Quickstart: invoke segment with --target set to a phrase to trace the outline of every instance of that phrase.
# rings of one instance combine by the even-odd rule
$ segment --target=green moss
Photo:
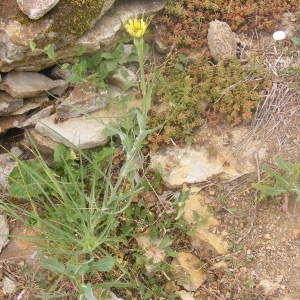
[[[51,19],[53,23],[47,31],[44,39],[38,43],[39,48],[51,43],[56,43],[68,44],[84,34],[84,33],[90,29],[93,22],[101,13],[105,0],[62,0],[44,17],[35,21],[30,19],[20,11],[14,18],[23,24],[29,24],[42,22],[44,18]],[[53,32],[55,33],[52,38],[48,34]]]
[[[81,36],[88,30],[89,30],[92,22],[96,17],[100,15],[105,0],[61,0],[55,8],[54,8],[51,16],[53,21],[53,24],[49,30],[60,34],[63,39],[67,34],[76,38]]]

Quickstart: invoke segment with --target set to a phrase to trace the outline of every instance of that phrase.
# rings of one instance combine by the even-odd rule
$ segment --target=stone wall
[[[57,65],[64,62],[70,62],[77,52],[78,47],[83,47],[87,53],[111,49],[116,45],[125,34],[123,25],[131,18],[141,15],[146,17],[160,11],[164,6],[166,0],[109,0],[103,1],[87,0],[83,1],[63,0],[13,0],[0,2],[0,139],[10,128],[21,128],[36,135],[41,134],[40,140],[47,140],[43,135],[50,137],[49,145],[54,142],[63,141],[64,136],[59,138],[48,132],[59,131],[60,136],[66,134],[65,144],[74,143],[78,146],[88,139],[86,130],[81,133],[86,137],[81,136],[79,131],[75,134],[74,129],[79,123],[82,129],[89,123],[94,129],[92,136],[98,138],[98,142],[89,141],[82,147],[87,148],[101,144],[106,140],[102,134],[103,126],[83,119],[81,114],[76,113],[80,110],[100,116],[107,99],[107,95],[116,92],[120,87],[112,85],[108,90],[102,90],[98,92],[88,92],[86,88],[70,85],[67,78],[70,74],[59,69]],[[53,44],[55,51],[55,58],[51,59],[40,49],[49,44]],[[62,103],[67,103],[77,106],[73,109]],[[30,45],[36,44],[36,50],[32,51]],[[117,74],[113,74],[117,80],[122,81]],[[131,73],[131,78],[135,78],[135,74]]]

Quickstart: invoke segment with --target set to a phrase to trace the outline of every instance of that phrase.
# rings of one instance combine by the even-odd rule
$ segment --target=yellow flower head
[[[125,26],[126,29],[129,34],[135,38],[142,38],[144,35],[148,25],[145,23],[143,19],[132,19],[128,21],[128,22]]]

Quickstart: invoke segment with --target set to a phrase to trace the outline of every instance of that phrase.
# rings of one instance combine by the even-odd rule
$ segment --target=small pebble
[[[10,279],[9,277],[5,277],[3,280],[3,291],[4,295],[9,295],[15,293],[17,288],[17,285],[15,281]]]
[[[277,41],[282,40],[286,38],[286,33],[284,31],[280,30],[281,31],[277,31],[273,33],[273,39]]]

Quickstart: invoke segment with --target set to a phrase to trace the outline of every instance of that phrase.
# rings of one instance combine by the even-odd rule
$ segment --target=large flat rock
[[[73,118],[57,123],[55,114],[47,118],[39,120],[35,128],[40,134],[50,138],[54,141],[64,144],[69,147],[77,147],[81,149],[88,149],[103,145],[108,141],[107,137],[104,132],[106,125],[116,121],[115,117],[127,111],[133,107],[138,107],[140,102],[135,100],[129,102],[126,108],[111,104],[108,109],[100,110],[92,113],[87,116]]]
[[[11,72],[4,76],[3,80],[0,84],[0,89],[4,90],[10,95],[15,98],[27,98],[39,96],[52,89],[66,85],[66,82],[63,80],[53,80],[42,74],[34,72]]]
[[[151,166],[155,169],[161,170],[164,182],[170,187],[177,187],[187,183],[189,184],[203,182],[213,176],[217,176],[221,175],[223,179],[233,180],[247,173],[255,172],[257,168],[255,157],[257,154],[262,160],[266,153],[266,147],[262,141],[254,140],[250,141],[248,147],[244,152],[237,154],[235,149],[239,146],[241,138],[247,133],[248,129],[245,127],[228,128],[228,134],[221,135],[209,128],[204,127],[194,136],[195,142],[194,147],[184,148],[170,146],[151,154]]]
[[[79,45],[91,51],[96,51],[100,49],[109,49],[111,45],[115,45],[120,39],[120,35],[123,31],[123,27],[129,19],[133,18],[139,15],[145,15],[153,14],[161,10],[164,6],[166,2],[165,0],[134,0],[128,1],[124,0],[118,2],[116,6],[98,22],[96,24],[93,29],[88,32],[77,41]]]
[[[57,142],[62,143],[69,147],[77,147],[82,149],[86,149],[95,147],[100,145],[104,145],[107,141],[107,137],[103,133],[105,125],[100,122],[94,119],[82,118],[72,118],[62,122],[57,123],[55,120],[56,114],[51,116],[40,120],[35,127],[38,132],[52,139]]]
[[[239,175],[239,172],[230,166],[224,166],[226,158],[218,154],[218,157],[212,159],[210,152],[204,148],[198,150],[193,148],[187,149],[176,147],[167,147],[164,149],[151,155],[152,167],[153,168],[162,170],[163,179],[168,186],[172,187],[176,187],[186,183],[195,183],[204,181],[211,177],[225,173],[231,177],[235,177]]]

